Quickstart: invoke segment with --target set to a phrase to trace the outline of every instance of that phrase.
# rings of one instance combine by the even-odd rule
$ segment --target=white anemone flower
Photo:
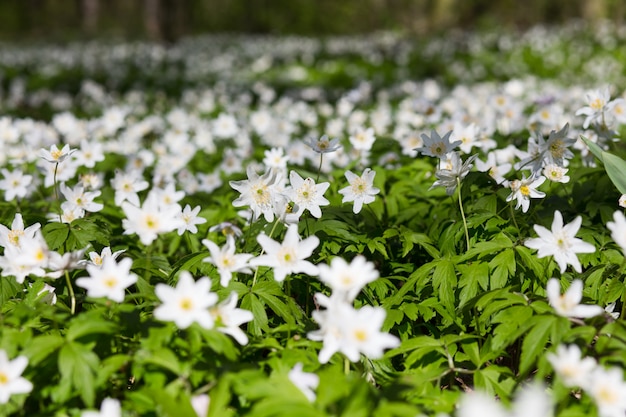
[[[540,237],[527,239],[524,245],[530,248],[538,250],[537,257],[541,258],[546,256],[553,255],[555,260],[559,266],[561,273],[565,272],[568,264],[572,265],[576,272],[581,273],[582,271],[581,265],[577,257],[577,253],[592,253],[596,251],[593,245],[575,237],[581,225],[582,220],[581,216],[577,216],[572,222],[565,225],[563,223],[563,218],[560,211],[556,210],[554,214],[552,225],[550,230],[540,225],[534,225],[533,228]]]
[[[299,362],[289,371],[288,376],[289,380],[301,391],[310,402],[314,402],[316,398],[315,390],[319,384],[319,377],[316,373],[303,372],[303,363]]]
[[[18,356],[12,360],[9,360],[5,350],[0,349],[0,404],[7,404],[12,394],[23,394],[31,392],[33,387],[32,383],[21,376],[23,372],[28,364],[28,359],[24,356]]]
[[[217,330],[223,333],[231,336],[241,345],[246,345],[248,342],[248,337],[239,326],[254,319],[254,315],[250,311],[236,307],[238,297],[237,292],[233,291],[228,298],[217,305],[209,309],[209,311],[215,322]]]
[[[166,284],[160,283],[156,285],[155,292],[162,304],[154,309],[154,318],[163,321],[172,321],[181,329],[185,329],[195,322],[205,329],[210,329],[214,327],[214,319],[208,310],[218,301],[218,296],[210,291],[211,287],[211,280],[207,277],[203,277],[196,281],[188,271],[181,271],[178,282],[175,289]]]
[[[618,210],[614,212],[613,216],[614,222],[607,222],[607,227],[611,232],[611,236],[614,241],[619,245],[625,255],[626,255],[626,218],[622,212]]]
[[[525,213],[528,211],[530,204],[530,198],[541,198],[545,197],[545,193],[538,191],[537,188],[545,182],[546,178],[542,176],[537,177],[533,176],[529,178],[523,176],[521,180],[514,180],[509,183],[505,182],[504,184],[510,187],[511,193],[506,199],[507,202],[512,201],[514,198],[516,201],[516,209],[522,208],[522,212]]]
[[[248,262],[253,256],[252,254],[235,254],[235,243],[233,235],[227,235],[227,243],[220,249],[212,240],[206,239],[201,241],[209,250],[211,255],[203,259],[203,262],[208,262],[215,265],[220,275],[220,283],[223,287],[227,287],[232,278],[232,273],[236,272],[251,273]]]
[[[319,279],[327,285],[331,287],[333,296],[341,298],[347,302],[353,302],[357,295],[363,288],[367,284],[377,279],[379,275],[372,262],[368,262],[365,257],[361,255],[357,255],[350,263],[346,262],[342,257],[334,257],[329,265],[323,264],[318,264],[319,274]]]
[[[373,186],[373,183],[376,172],[367,167],[360,177],[349,170],[344,173],[350,185],[338,191],[338,192],[343,195],[342,203],[349,202],[354,202],[353,209],[354,214],[358,214],[361,210],[364,204],[372,203],[375,199],[375,195],[379,193],[381,190]]]
[[[582,280],[574,280],[566,292],[561,295],[559,279],[551,278],[548,282],[546,291],[549,303],[555,310],[557,314],[566,317],[587,318],[596,316],[604,313],[604,309],[596,305],[581,305],[583,285]]]
[[[304,273],[314,276],[318,275],[318,267],[305,259],[311,256],[314,250],[320,243],[319,239],[314,235],[308,237],[300,241],[297,225],[291,224],[288,228],[282,243],[275,241],[263,233],[256,237],[265,254],[257,257],[250,260],[250,265],[257,266],[267,266],[273,268],[274,272],[274,279],[279,282],[283,282],[287,275],[293,273]]]
[[[111,257],[105,258],[101,266],[91,265],[87,265],[86,268],[90,277],[81,277],[76,280],[76,285],[87,290],[87,296],[96,298],[103,297],[120,303],[124,301],[126,289],[137,282],[137,275],[130,272],[132,265],[132,259],[128,258],[122,259],[119,263]]]
[[[558,345],[556,353],[549,353],[545,356],[551,364],[558,376],[567,387],[580,387],[587,388],[591,372],[596,368],[597,364],[594,358],[589,357],[583,358],[580,348],[576,345]]]
[[[112,398],[106,398],[102,401],[101,406],[99,411],[93,411],[89,410],[81,412],[81,417],[121,417],[122,415],[121,403],[117,400]]]
[[[296,171],[291,171],[289,177],[291,186],[286,189],[286,193],[296,205],[298,209],[295,214],[299,217],[307,209],[313,217],[320,218],[322,214],[320,206],[327,206],[329,202],[323,195],[329,187],[331,183],[325,182],[318,184],[311,178],[303,179]]]

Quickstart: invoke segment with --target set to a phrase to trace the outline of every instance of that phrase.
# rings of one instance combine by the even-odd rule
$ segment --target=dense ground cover
[[[619,197],[626,192],[622,154],[625,117],[623,44],[626,29],[607,26],[593,31],[574,25],[561,28],[536,28],[526,33],[454,33],[446,37],[419,41],[386,34],[356,38],[251,38],[226,36],[190,39],[169,47],[147,44],[77,44],[58,48],[4,45],[0,50],[0,129],[3,201],[0,205],[0,268],[0,412],[4,415],[334,416],[501,415],[624,415],[626,347],[624,261],[626,226]]]

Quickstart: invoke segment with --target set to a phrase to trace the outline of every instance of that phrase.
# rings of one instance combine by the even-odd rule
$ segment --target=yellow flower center
[[[179,303],[181,309],[187,311],[189,311],[193,309],[193,301],[188,297],[184,297],[186,298],[182,298]]]
[[[354,336],[357,340],[361,342],[365,342],[367,339],[367,332],[364,330],[362,329],[358,329],[354,331]]]
[[[365,180],[359,177],[358,177],[356,178],[355,178],[351,186],[351,188],[354,194],[360,195],[364,194],[367,188],[367,184]]]
[[[522,185],[520,188],[520,190],[521,194],[525,197],[528,197],[530,194],[530,188],[526,185]]]
[[[8,234],[8,238],[9,242],[15,246],[19,246],[20,244],[20,239],[24,234],[25,233],[21,230],[10,230]]]
[[[591,108],[597,111],[598,110],[602,109],[603,105],[604,107],[604,102],[602,99],[598,98],[597,98],[591,102],[590,105]]]
[[[558,158],[562,157],[565,151],[565,147],[563,141],[561,140],[555,140],[550,146],[550,152],[552,156]]]
[[[5,385],[9,382],[9,378],[8,375],[3,372],[0,371],[0,387],[1,385]]]
[[[157,228],[159,223],[157,218],[155,216],[151,215],[147,215],[145,219],[145,225],[150,229],[155,229]]]
[[[117,285],[118,281],[116,277],[112,276],[109,276],[103,280],[103,284],[108,288],[113,288]]]
[[[597,396],[602,404],[614,404],[619,400],[619,396],[616,394],[615,390],[611,390],[611,389],[605,386],[601,387],[598,391]]]
[[[270,204],[271,196],[267,185],[263,183],[259,183],[252,187],[252,195],[254,200],[256,204],[261,205],[266,205]]]
[[[53,150],[52,152],[51,150],[51,155],[54,160],[58,160],[63,154],[61,150]]]
[[[443,148],[440,142],[435,144],[431,145],[430,150],[432,154],[437,155],[442,155],[443,153]]]

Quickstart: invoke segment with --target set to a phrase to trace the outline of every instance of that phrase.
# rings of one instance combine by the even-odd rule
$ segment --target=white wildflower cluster
[[[156,284],[155,292],[161,303],[154,311],[154,317],[162,321],[174,322],[178,328],[185,329],[195,323],[206,329],[211,329],[215,328],[219,331],[232,336],[239,344],[244,345],[248,343],[248,337],[239,326],[252,320],[253,316],[251,312],[237,307],[237,293],[233,292],[224,300],[219,303],[217,294],[211,292],[211,280],[207,277],[203,277],[196,281],[188,271],[181,271],[175,288],[163,283]]]
[[[318,265],[320,280],[331,288],[332,292],[330,297],[320,293],[315,294],[316,303],[325,309],[313,311],[313,319],[320,325],[320,329],[307,334],[310,339],[323,342],[323,347],[319,354],[319,363],[327,363],[335,352],[341,352],[352,362],[359,362],[361,354],[371,359],[376,359],[381,357],[385,349],[396,347],[401,343],[396,336],[380,331],[386,316],[385,310],[381,307],[364,306],[359,309],[353,307],[354,300],[360,291],[369,283],[377,279],[379,275],[373,264],[359,254],[349,263],[339,257],[335,257],[329,265],[322,264]]]
[[[580,348],[576,345],[571,345],[559,345],[555,352],[548,353],[547,358],[561,382],[568,388],[577,389],[582,389],[584,393],[590,396],[596,404],[598,415],[602,417],[612,417],[623,416],[626,412],[626,384],[622,368],[614,367],[606,367],[599,365],[593,357],[583,357]]]

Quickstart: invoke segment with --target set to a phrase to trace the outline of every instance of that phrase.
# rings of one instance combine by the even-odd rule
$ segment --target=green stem
[[[344,358],[344,371],[345,375],[348,375],[350,370],[350,362],[348,358]]]
[[[457,177],[457,182],[458,198],[460,210],[463,221],[464,229],[467,245],[467,250],[471,249],[470,248],[470,241],[467,223],[466,218],[464,212],[461,195],[461,182],[459,177]]]
[[[323,158],[323,153],[320,153],[320,163],[319,161],[318,171],[316,179],[316,184],[319,180],[320,175],[321,171]]]
[[[255,286],[258,275],[259,268],[257,265],[253,278],[252,287],[254,287]],[[271,238],[276,228],[279,221],[277,218],[275,221],[268,237]],[[260,256],[262,256],[264,253],[264,249],[262,249],[259,255]]]
[[[58,194],[57,173],[59,163],[57,162],[56,161],[53,176],[53,178],[55,198],[59,207],[59,221],[62,222],[62,214],[61,205]]]
[[[72,315],[76,314],[75,313],[76,305],[76,300],[75,295],[72,284],[70,279],[68,270],[65,270],[65,272],[66,284],[67,284],[70,297],[70,310]]]

